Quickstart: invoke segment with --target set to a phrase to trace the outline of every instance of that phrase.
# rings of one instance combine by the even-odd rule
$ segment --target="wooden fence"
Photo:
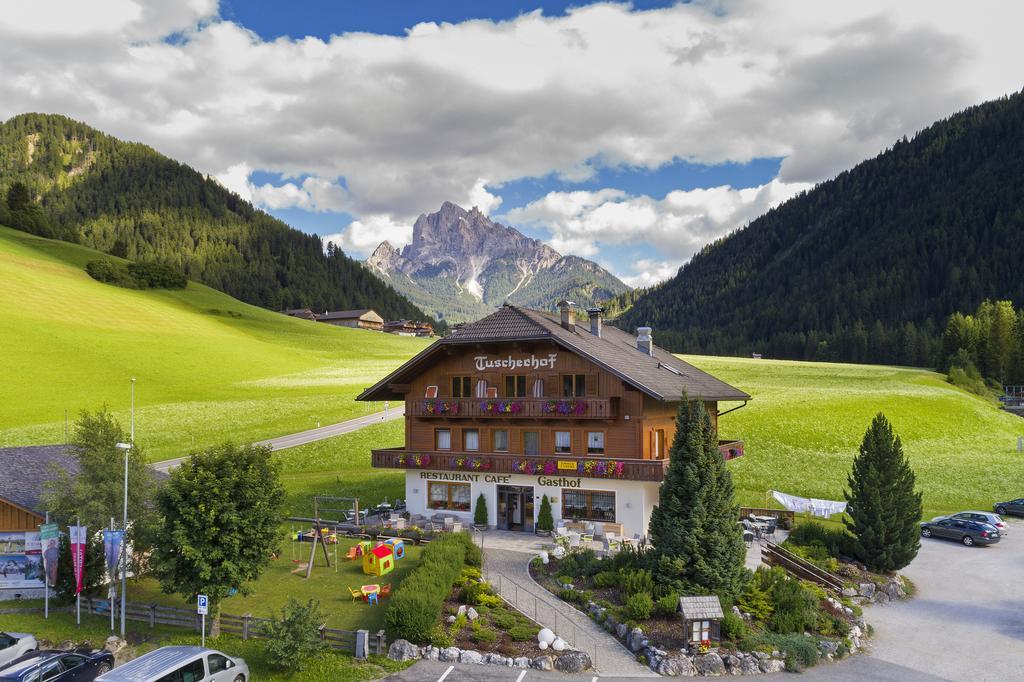
[[[841,578],[820,568],[814,564],[772,542],[765,541],[762,547],[762,559],[767,565],[779,566],[797,578],[813,582],[839,595],[842,591],[843,585]]]
[[[328,628],[322,624],[317,630],[320,638],[330,648],[354,655],[360,659],[369,654],[387,654],[387,644],[384,632],[370,633],[366,630],[352,631]],[[151,628],[157,625],[166,625],[191,629],[200,632],[203,620],[194,610],[155,604],[143,604],[127,601],[125,605],[125,619],[148,623]],[[249,613],[241,615],[220,613],[220,631],[247,639],[268,639],[263,626],[271,621],[267,618],[256,617]],[[82,597],[82,606],[89,614],[110,616],[110,600]],[[115,617],[119,614],[119,602],[114,601]]]

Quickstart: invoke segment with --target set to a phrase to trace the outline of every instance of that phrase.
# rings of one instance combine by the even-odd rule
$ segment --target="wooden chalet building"
[[[441,512],[470,522],[479,494],[484,493],[491,527],[533,532],[542,495],[548,495],[555,519],[621,523],[626,536],[644,535],[665,472],[678,404],[685,390],[691,399],[702,399],[717,426],[720,402],[750,400],[750,396],[653,345],[649,328],[640,328],[638,336],[602,324],[601,309],[588,309],[589,319],[577,325],[573,303],[561,302],[559,316],[509,305],[440,339],[358,397],[364,401],[401,400],[406,403],[404,447],[372,450],[373,467],[406,469],[406,495],[409,512],[430,515]],[[720,444],[725,457],[742,455],[743,443],[735,440]]]
[[[357,310],[335,311],[316,315],[316,321],[332,325],[377,331],[383,331],[384,321],[382,317],[372,309],[359,309]]]

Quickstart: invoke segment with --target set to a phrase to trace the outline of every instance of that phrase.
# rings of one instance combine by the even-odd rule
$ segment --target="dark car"
[[[111,670],[114,665],[114,657],[110,652],[103,650],[76,650],[72,651],[38,650],[17,659],[0,670],[0,682],[91,682],[98,676]]]
[[[1024,498],[1019,498],[1006,502],[994,503],[993,508],[995,512],[1001,515],[1013,514],[1016,515],[1024,516]]]
[[[993,544],[1000,541],[1000,532],[990,524],[951,518],[942,518],[935,520],[921,523],[921,535],[926,538],[933,537],[957,540],[967,546]]]

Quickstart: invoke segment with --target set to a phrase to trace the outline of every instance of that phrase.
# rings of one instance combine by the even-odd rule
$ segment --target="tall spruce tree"
[[[894,435],[890,424],[880,412],[873,420],[865,435],[848,480],[849,490],[845,492],[850,519],[844,522],[855,538],[854,553],[870,570],[887,572],[897,570],[911,563],[919,549],[919,522],[922,512],[922,496],[915,488],[915,475],[904,455],[899,437]]]
[[[690,401],[684,393],[676,419],[677,427],[670,453],[670,464],[659,493],[659,503],[653,510],[648,531],[654,548],[654,570],[660,583],[676,591],[711,593],[735,599],[743,585],[745,550],[737,524],[738,514],[731,475],[717,446],[717,435],[702,401]]]

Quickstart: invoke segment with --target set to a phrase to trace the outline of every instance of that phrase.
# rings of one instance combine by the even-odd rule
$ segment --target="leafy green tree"
[[[676,419],[677,429],[670,453],[670,463],[659,492],[659,502],[652,513],[648,531],[654,548],[654,567],[658,583],[678,592],[714,593],[733,600],[740,594],[744,580],[745,549],[737,522],[739,514],[730,473],[717,446],[717,435],[702,401],[691,401],[684,393]]]
[[[909,564],[917,554],[919,547],[919,522],[922,512],[922,494],[915,490],[915,475],[904,455],[899,437],[894,435],[890,424],[882,413],[878,413],[866,433],[848,479],[849,490],[845,491],[849,518],[844,522],[855,539],[853,545],[854,554],[871,570],[883,572],[895,571]]]
[[[274,614],[269,622],[262,625],[261,631],[267,638],[264,647],[273,666],[282,669],[302,671],[312,656],[325,648],[325,642],[319,638],[318,629],[326,619],[321,613],[318,602],[311,599],[304,605],[290,596],[280,615]]]
[[[12,211],[22,211],[31,205],[31,198],[30,191],[26,184],[19,182],[14,182],[9,186],[6,198],[8,208]]]
[[[76,422],[70,445],[70,453],[78,460],[79,472],[74,477],[58,467],[44,489],[44,503],[56,521],[69,526],[77,519],[92,530],[107,528],[112,517],[118,525],[123,517],[124,491],[124,450],[117,448],[117,443],[128,443],[129,437],[108,410],[104,408],[94,413],[83,411]],[[153,504],[153,497],[156,486],[152,471],[146,462],[143,450],[137,446],[128,451],[128,511],[129,525],[127,536],[137,558],[151,547],[153,530],[157,522]],[[134,570],[140,570],[137,563]]]
[[[547,495],[543,495],[537,521],[536,527],[538,531],[546,532],[550,532],[554,529],[554,524],[550,500]]]
[[[488,525],[488,510],[485,496],[482,492],[478,497],[474,514],[474,524],[484,526]]]
[[[163,521],[157,531],[151,562],[153,570],[165,592],[179,594],[192,602],[198,594],[208,594],[212,620],[211,635],[219,632],[219,611],[221,602],[233,589],[245,594],[267,565],[280,540],[280,522],[284,491],[279,479],[279,464],[272,459],[270,449],[266,447],[227,444],[193,455],[173,472],[156,499]]]

